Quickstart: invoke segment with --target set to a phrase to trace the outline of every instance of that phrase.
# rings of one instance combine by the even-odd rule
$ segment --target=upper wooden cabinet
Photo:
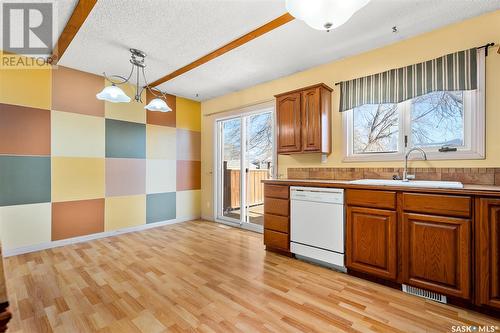
[[[476,200],[476,230],[475,234],[476,258],[476,302],[480,305],[485,305],[496,309],[500,309],[500,199],[481,198]]]
[[[278,153],[286,153],[301,152],[301,93],[293,93],[283,96],[277,98],[277,105],[276,107],[277,113]]]
[[[317,152],[327,154],[331,153],[331,88],[323,84],[320,84],[277,95],[276,96],[277,128],[277,148],[279,154],[305,153]]]
[[[321,127],[320,88],[314,88],[303,91],[301,94],[301,114],[302,146],[304,151],[310,151],[315,152],[321,150]]]

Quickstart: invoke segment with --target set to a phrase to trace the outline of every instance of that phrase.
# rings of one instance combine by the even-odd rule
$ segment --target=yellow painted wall
[[[177,97],[176,100],[176,122],[177,120],[176,127],[193,131],[200,131],[201,127],[200,120],[200,110],[201,106],[199,102],[198,102],[180,97]]]
[[[11,54],[8,56],[14,58],[13,63],[19,64],[15,67],[7,66],[0,66],[0,100],[2,103],[26,106],[35,108],[50,109],[51,103],[52,69],[50,65],[38,66],[33,66],[29,67],[23,64],[22,60],[24,57],[17,55]],[[0,57],[4,55],[0,50]]]
[[[107,118],[120,120],[141,123],[146,123],[146,113],[144,110],[146,99],[146,90],[144,90],[141,95],[142,103],[137,103],[133,101],[130,103],[117,103],[105,102],[105,117]],[[119,87],[129,96],[134,96],[136,87],[131,84],[124,84]],[[108,86],[112,84],[106,80],[105,85]]]
[[[58,202],[80,200],[86,200],[105,197],[105,159],[101,158],[63,157],[53,157],[51,161],[52,167],[52,182],[51,186],[53,202]]]
[[[251,87],[243,90],[203,102],[201,106],[202,110],[202,216],[209,218],[213,215],[212,201],[213,137],[213,128],[214,114],[226,110],[237,109],[245,106],[272,99],[275,94],[321,82],[335,88],[333,95],[333,152],[325,163],[321,164],[319,154],[280,156],[278,160],[280,174],[285,174],[288,167],[388,167],[401,166],[401,162],[362,162],[350,163],[342,162],[343,154],[343,144],[341,115],[338,111],[339,95],[334,83],[428,60],[449,53],[494,42],[500,43],[500,10],[455,24],[368,52],[323,65],[279,79]],[[500,57],[493,48],[486,61],[486,160],[442,161],[436,161],[413,163],[416,167],[455,167],[459,165],[465,167],[500,167],[500,85]]]

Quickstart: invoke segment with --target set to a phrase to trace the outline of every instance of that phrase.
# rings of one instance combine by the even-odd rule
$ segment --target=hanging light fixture
[[[131,101],[131,98],[124,93],[123,90],[118,87],[113,83],[111,86],[106,87],[99,93],[95,96],[99,99],[114,103],[119,103],[123,102],[127,103]]]
[[[371,0],[286,0],[286,8],[289,13],[296,18],[303,21],[314,29],[328,31],[340,26],[348,21],[354,13],[364,7]]]
[[[146,89],[155,97],[143,108],[151,111],[168,112],[172,111],[165,101],[167,95],[158,89],[150,87],[145,76],[145,65],[144,61],[146,54],[138,49],[130,49],[131,55],[130,62],[132,66],[130,73],[126,78],[119,75],[112,75],[108,77],[104,72],[103,76],[112,84],[104,88],[100,93],[96,94],[97,99],[115,103],[127,103],[131,101],[130,97],[126,95],[124,91],[117,86],[129,82],[135,71],[136,73],[136,90],[134,98],[135,102],[142,102],[142,92]],[[140,87],[140,80],[141,72],[144,82],[144,86]]]

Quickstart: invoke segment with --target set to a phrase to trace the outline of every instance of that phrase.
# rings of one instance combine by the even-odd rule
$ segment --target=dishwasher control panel
[[[344,190],[342,189],[329,188],[307,187],[296,187],[292,186],[290,189],[290,196],[291,200],[297,200],[312,201],[329,203],[342,204],[344,203]]]

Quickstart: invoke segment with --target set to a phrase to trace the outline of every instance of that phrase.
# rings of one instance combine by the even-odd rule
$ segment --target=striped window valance
[[[352,80],[341,82],[340,111],[345,111],[366,104],[399,103],[406,100],[435,91],[473,90],[477,88],[477,48],[470,49],[450,54],[428,61]]]

